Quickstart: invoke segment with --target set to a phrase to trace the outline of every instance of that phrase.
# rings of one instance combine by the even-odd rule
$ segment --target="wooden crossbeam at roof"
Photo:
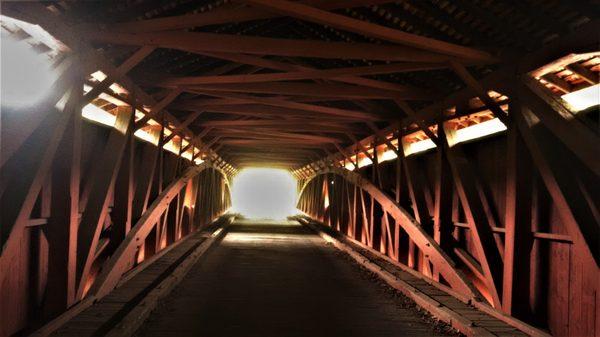
[[[291,71],[284,73],[254,74],[248,75],[197,76],[191,77],[177,77],[167,78],[158,82],[162,85],[169,86],[211,84],[238,83],[247,83],[268,82],[298,80],[313,79],[334,79],[345,76],[357,76],[372,75],[429,70],[446,68],[448,65],[436,63],[422,63],[399,63],[369,66],[326,69],[320,70],[320,69],[301,71]]]
[[[283,0],[243,0],[245,2],[298,18],[357,33],[371,37],[422,49],[466,59],[478,60],[486,62],[493,62],[496,60],[489,54],[478,50],[412,34],[407,33],[390,28],[322,10],[309,6],[294,2]]]
[[[246,99],[263,105],[295,109],[321,113],[324,115],[328,115],[350,117],[372,120],[380,120],[380,117],[369,113],[354,110],[339,108],[303,103],[286,101],[284,100],[267,97],[261,97],[234,93],[205,90],[197,90],[192,90],[196,93],[223,98]]]
[[[254,137],[254,133],[278,132],[303,134],[308,136],[341,135],[347,130],[359,137],[368,133],[374,125],[405,118],[402,124],[392,122],[390,128],[402,127],[413,132],[420,129],[435,142],[435,134],[425,126],[452,118],[441,114],[438,108],[453,102],[445,100],[421,109],[439,98],[439,87],[468,85],[459,101],[472,94],[482,97],[481,109],[490,109],[498,115],[504,102],[494,102],[476,83],[478,75],[489,71],[500,58],[471,45],[463,45],[463,41],[494,39],[493,33],[476,31],[460,38],[453,32],[437,24],[457,25],[463,36],[474,28],[457,13],[432,3],[400,5],[380,0],[324,1],[320,0],[286,1],[241,0],[236,3],[227,3],[201,13],[192,13],[194,5],[185,5],[173,10],[162,8],[136,20],[132,19],[139,7],[151,10],[151,4],[127,6],[128,10],[114,9],[116,22],[90,23],[73,20],[78,30],[85,31],[85,38],[122,61],[133,46],[141,47],[138,52],[156,50],[149,58],[140,57],[132,76],[151,92],[158,89],[153,104],[143,106],[150,111],[135,127],[143,127],[150,118],[159,118],[161,110],[169,109],[178,120],[166,115],[171,134],[164,139],[186,139],[191,144],[202,146],[204,138],[219,144],[218,137],[223,141],[264,141],[260,139],[231,138],[230,134],[241,130]],[[572,71],[589,83],[594,81],[597,73],[574,65]],[[453,116],[467,116],[465,126],[471,122],[471,109],[456,111]],[[363,131],[358,122],[371,122]],[[85,5],[77,5],[79,13],[85,11]],[[69,8],[64,6],[63,14],[69,16]],[[352,139],[337,144],[346,147]],[[103,95],[117,95],[105,89]],[[319,157],[325,151],[312,151]],[[435,21],[420,22],[424,17]],[[468,11],[473,11],[472,6],[465,6]]]
[[[123,33],[113,33],[101,31],[89,31],[85,33],[91,41],[123,45],[142,46],[149,45],[180,50],[193,53],[211,52],[244,53],[258,55],[272,55],[298,57],[308,57],[338,59],[362,59],[388,61],[434,62],[444,62],[454,58],[446,55],[395,45],[386,45],[363,43],[326,42],[315,40],[296,40],[222,34],[191,32],[168,32],[135,34]]]
[[[404,92],[392,91],[341,84],[319,84],[276,82],[264,82],[266,83],[228,84],[194,85],[183,89],[190,92],[207,91],[215,91],[285,95],[317,97],[335,97],[343,99],[383,99],[392,97],[396,97],[404,99],[426,99],[431,94],[421,90],[406,88]]]
[[[110,29],[114,31],[136,33],[157,31],[174,30],[189,28],[257,20],[275,18],[281,15],[256,8],[243,8],[228,6],[208,12],[166,17],[139,21],[125,22],[112,25]],[[301,1],[308,5],[325,10],[333,10],[382,4],[390,2],[390,0],[333,0],[329,1],[315,0]],[[97,25],[91,24],[85,24],[78,28],[86,28],[97,27]]]

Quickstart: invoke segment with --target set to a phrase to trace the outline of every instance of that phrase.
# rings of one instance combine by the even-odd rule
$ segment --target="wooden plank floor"
[[[406,308],[406,303],[386,291],[371,280],[369,274],[362,271],[308,228],[300,225],[296,222],[266,223],[236,221],[220,244],[207,252],[174,291],[163,302],[138,332],[139,336],[344,336],[439,336],[427,322],[421,319],[415,308]]]
[[[485,334],[489,336],[508,337],[525,337],[529,335],[499,319],[470,305],[465,303],[443,291],[421,277],[418,277],[402,269],[396,264],[391,262],[387,257],[383,257],[379,252],[364,247],[357,242],[347,239],[343,236],[320,224],[315,222],[311,225],[320,230],[322,230],[340,240],[354,251],[359,253],[363,258],[379,266],[384,271],[407,283],[418,292],[422,295],[430,298],[439,303],[442,307],[446,307],[463,320],[466,324],[477,328],[481,328]]]
[[[145,295],[155,287],[158,283],[169,275],[173,268],[178,265],[199,245],[206,239],[206,232],[197,232],[168,251],[147,267],[118,288],[114,290],[95,304],[82,311],[53,333],[52,336],[75,336],[79,337],[90,336],[103,336],[119,322],[121,318],[143,299]]]
[[[360,252],[382,267],[382,268],[408,283],[422,293],[425,294],[449,309],[472,322],[474,326],[483,328],[492,334],[501,337],[526,337],[527,335],[505,322],[475,308],[451,296],[425,281],[409,273],[399,270],[398,268],[375,257],[362,249]],[[358,247],[353,247],[358,250]]]

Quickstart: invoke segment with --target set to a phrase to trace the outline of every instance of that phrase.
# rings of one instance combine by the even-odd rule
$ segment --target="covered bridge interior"
[[[374,336],[463,334],[473,336],[600,336],[600,178],[599,141],[600,7],[597,1],[573,0],[297,0],[110,0],[106,1],[3,1],[1,6],[2,78],[0,149],[0,336],[170,335],[203,335],[190,319],[223,326],[217,329],[198,327],[206,335]],[[230,207],[237,179],[248,168],[277,168],[294,177],[297,213],[285,220],[251,220]],[[266,318],[238,319],[234,313],[246,303],[249,311],[274,310],[277,294],[255,299],[263,281],[282,296],[300,301],[289,313],[306,319],[304,331],[290,317],[276,324]],[[177,303],[177,292],[215,300],[196,318],[184,312],[171,328],[157,306],[162,301]],[[406,308],[395,312],[350,266],[357,263],[430,317],[425,320]],[[214,287],[233,297],[227,282],[242,282],[247,291],[235,294],[238,305],[201,289]],[[336,310],[314,313],[319,299],[303,302],[312,292]],[[271,193],[266,189],[252,192],[257,200]],[[179,305],[200,309],[200,300]],[[343,284],[363,289],[346,293]],[[343,251],[349,262],[333,252]]]

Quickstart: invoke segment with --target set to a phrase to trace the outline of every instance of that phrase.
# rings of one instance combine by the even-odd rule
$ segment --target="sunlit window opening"
[[[397,154],[392,149],[386,148],[384,152],[379,156],[379,162],[383,162],[393,160],[397,158]]]
[[[39,102],[49,94],[51,88],[57,77],[56,73],[52,68],[52,62],[50,54],[39,52],[27,39],[18,40],[4,27],[14,24],[26,25],[26,23],[3,16],[2,15],[3,28],[1,31],[0,57],[1,63],[1,77],[0,81],[1,93],[1,102],[2,106],[14,108],[24,108],[32,106]],[[15,26],[15,32],[19,29]],[[33,27],[38,26],[29,25]]]
[[[113,127],[116,121],[116,116],[90,103],[83,107],[82,112],[82,117],[95,122],[111,127]]]
[[[236,175],[232,183],[232,211],[239,213],[248,218],[284,219],[288,216],[299,213],[296,208],[297,196],[297,183],[295,178],[288,171],[280,169],[262,168],[248,168],[243,170]]]
[[[456,144],[480,138],[502,132],[507,130],[506,126],[497,118],[493,118],[493,119],[477,124],[464,128],[456,130],[453,141],[455,145]]]
[[[114,113],[106,110],[97,106],[96,103],[92,102],[83,107],[82,112],[83,117],[91,121],[110,127],[114,127],[117,117]],[[151,118],[147,123],[147,127],[136,130],[134,134],[137,138],[158,146],[158,134],[153,134],[151,128],[155,128],[160,129],[160,124]],[[178,136],[174,136],[170,141],[163,145],[163,149],[180,156],[180,150],[189,146],[189,141]],[[113,96],[103,93],[99,95],[99,99],[106,101],[116,106],[125,106],[128,104]],[[197,154],[198,148],[191,146],[183,153],[181,153],[181,157],[190,160],[192,160],[194,154]],[[121,94],[127,94],[127,90],[117,83],[113,83],[110,88],[113,92]],[[101,71],[96,71],[89,76],[99,82],[105,79],[106,75]],[[141,111],[136,108],[135,115],[135,120],[137,121],[143,118],[147,111]],[[92,86],[84,85],[84,94],[92,90]],[[200,164],[204,161],[200,158],[195,158],[193,163]],[[173,132],[165,128],[164,135],[168,136]]]
[[[436,147],[435,143],[430,139],[425,139],[412,143],[408,144],[404,151],[405,152],[405,156],[407,156],[418,153],[423,152]]]
[[[560,97],[568,103],[572,111],[576,112],[584,110],[593,106],[600,105],[600,84],[596,84],[583,89],[566,94]]]
[[[361,168],[372,164],[373,163],[371,159],[365,156],[359,156],[358,163],[358,167]]]

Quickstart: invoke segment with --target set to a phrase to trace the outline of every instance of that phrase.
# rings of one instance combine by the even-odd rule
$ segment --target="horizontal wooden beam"
[[[244,7],[223,6],[207,12],[181,15],[144,20],[119,23],[112,23],[108,26],[111,31],[137,33],[157,31],[174,30],[189,28],[223,24],[267,19],[279,17],[280,15],[271,11],[266,11],[261,9]],[[325,10],[333,10],[345,8],[350,8],[381,4],[389,2],[391,0],[331,0],[327,1],[313,0],[304,0],[303,3]],[[98,24],[83,24],[78,29],[98,29]]]
[[[208,90],[234,92],[283,95],[298,96],[325,97],[337,97],[341,99],[384,99],[389,98],[427,100],[431,98],[431,93],[421,89],[407,87],[401,92],[346,84],[326,83],[320,83],[316,84],[310,83],[276,82],[267,82],[263,83],[244,83],[224,84],[196,85],[188,87],[191,91],[196,90]]]
[[[229,126],[233,127],[244,126],[255,126],[259,127],[270,126],[283,126],[287,125],[296,126],[298,125],[298,121],[280,120],[212,120],[201,123],[202,126],[209,127],[207,126],[214,127]],[[350,130],[351,128],[340,125],[335,125],[335,123],[327,122],[317,122],[319,121],[311,122],[307,121],[306,125],[313,126],[323,126],[327,127],[332,126],[339,127],[343,127]]]
[[[362,43],[329,42],[318,40],[303,40],[283,39],[249,36],[207,33],[195,32],[169,32],[133,34],[94,30],[85,32],[87,38],[93,41],[121,45],[145,46],[147,45],[180,50],[193,53],[200,52],[242,53],[257,55],[271,55],[295,57],[308,57],[334,59],[347,59],[418,62],[445,62],[451,60],[448,56],[396,45],[386,45]]]
[[[108,73],[106,78],[92,88],[88,93],[84,95],[84,99],[82,103],[84,105],[90,102],[107,89],[112,84],[124,76],[132,69],[153,52],[157,48],[152,46],[144,46],[136,51],[112,72]]]
[[[169,86],[183,86],[207,84],[248,83],[253,83],[283,81],[314,79],[333,79],[344,76],[356,76],[386,74],[441,69],[447,68],[448,64],[438,63],[430,63],[408,62],[406,63],[398,63],[368,66],[326,69],[322,70],[318,69],[302,71],[293,71],[281,73],[257,74],[253,74],[210,76],[170,77],[159,81],[160,85]]]
[[[301,20],[309,21],[359,34],[370,37],[404,45],[464,59],[477,60],[485,62],[496,62],[497,60],[488,53],[472,48],[462,46],[418,35],[405,32],[373,23],[326,11],[299,3],[285,0],[245,0],[243,1],[281,14],[292,16]]]
[[[286,140],[306,141],[327,143],[334,142],[340,142],[340,140],[333,137],[319,136],[301,133],[282,132],[269,130],[256,131],[246,130],[230,130],[228,131],[222,131],[218,134],[223,135],[231,136],[243,139],[268,139],[279,140],[277,139]]]
[[[268,97],[261,97],[239,94],[234,93],[205,90],[195,90],[196,93],[217,97],[226,98],[246,99],[254,102],[255,103],[272,106],[302,110],[319,113],[325,115],[329,115],[347,117],[353,117],[358,119],[371,120],[381,120],[382,118],[373,114],[368,113],[361,111],[330,107],[327,107],[318,105],[287,101]]]
[[[204,105],[200,101],[198,105],[195,101],[189,101],[176,104],[171,108],[180,110],[191,111],[202,110],[206,112],[215,113],[237,115],[265,118],[300,119],[317,119],[320,121],[360,121],[361,117],[356,117],[337,115],[328,115],[324,116],[319,112],[296,109],[258,104],[244,104],[228,106],[222,105]]]
[[[188,116],[183,122],[172,131],[172,133],[163,140],[163,144],[167,143],[186,128],[198,118],[202,113],[202,111],[196,111]]]
[[[271,146],[281,146],[288,145],[295,146],[298,148],[322,148],[323,144],[322,142],[317,142],[299,141],[291,139],[284,140],[284,139],[277,140],[255,139],[236,139],[228,137],[220,141],[220,144],[229,145],[251,145],[258,146],[256,145]]]
[[[135,128],[136,130],[144,126],[150,119],[155,118],[172,102],[181,94],[182,90],[178,88],[175,88],[166,96],[160,101],[151,107],[150,111],[147,112],[144,117],[135,123]]]
[[[193,92],[197,90],[250,93],[272,94],[298,96],[325,97],[337,97],[341,99],[382,99],[391,98],[421,100],[430,99],[432,94],[424,90],[408,88],[403,92],[380,89],[343,84],[327,83],[312,84],[308,83],[276,82],[266,82],[262,83],[246,83],[224,84],[196,85],[184,87],[184,90]]]
[[[317,69],[309,67],[272,60],[251,55],[235,53],[200,52],[200,54],[211,57],[245,64],[252,65],[275,70],[291,72],[304,71],[312,71]],[[395,83],[381,81],[363,77],[346,75],[346,76],[335,77],[333,81],[359,85],[365,87],[377,88],[386,90],[403,92],[407,90],[408,86]]]

